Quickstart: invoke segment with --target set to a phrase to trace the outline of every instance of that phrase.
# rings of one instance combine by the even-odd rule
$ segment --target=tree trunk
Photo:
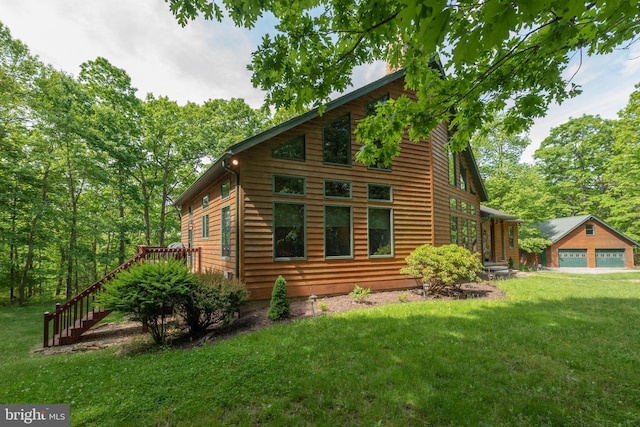
[[[40,216],[46,205],[48,196],[47,191],[48,187],[49,165],[47,165],[42,180],[42,197],[41,195],[42,206],[32,220],[28,238],[28,247],[24,266],[21,277],[19,289],[20,298],[18,302],[22,305],[25,301],[25,288],[28,277],[28,273],[32,267],[34,248],[34,236]]]

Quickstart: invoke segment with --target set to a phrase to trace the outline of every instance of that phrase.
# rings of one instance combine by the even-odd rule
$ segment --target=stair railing
[[[43,347],[60,345],[60,338],[65,333],[69,334],[72,328],[80,327],[83,319],[88,318],[90,313],[101,313],[106,311],[97,304],[96,298],[102,290],[104,284],[114,279],[119,273],[128,269],[134,264],[147,261],[156,262],[162,259],[174,258],[179,259],[185,259],[193,272],[199,272],[201,265],[200,248],[173,248],[138,246],[138,253],[133,257],[81,292],[63,304],[57,303],[54,312],[44,312],[44,326]]]

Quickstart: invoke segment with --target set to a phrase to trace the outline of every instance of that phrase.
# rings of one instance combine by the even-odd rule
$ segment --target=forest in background
[[[12,39],[9,29],[0,23],[0,183],[0,291],[6,291],[21,302],[31,295],[48,292],[69,297],[98,279],[133,255],[137,245],[164,246],[180,239],[180,214],[171,202],[197,178],[202,169],[231,145],[272,126],[268,112],[251,108],[241,99],[212,99],[200,105],[193,103],[181,105],[165,97],[150,94],[139,100],[127,72],[100,58],[82,63],[77,78],[43,63],[20,41]]]
[[[23,301],[31,295],[42,293],[71,296],[129,258],[140,244],[162,247],[180,238],[179,214],[171,201],[196,179],[202,169],[231,145],[274,125],[268,111],[251,109],[242,99],[210,100],[201,105],[193,103],[181,105],[165,97],[150,94],[139,100],[127,72],[100,58],[83,63],[77,78],[41,62],[0,23],[0,238],[0,289]],[[536,235],[532,225],[548,218],[591,213],[635,239],[640,239],[640,91],[635,91],[617,121],[588,116],[574,119],[552,130],[535,155],[535,164],[520,163],[520,158],[530,141],[524,137],[507,134],[499,118],[471,141],[490,197],[486,204],[529,221],[521,229],[523,237]],[[277,122],[286,119],[287,111],[276,113]]]

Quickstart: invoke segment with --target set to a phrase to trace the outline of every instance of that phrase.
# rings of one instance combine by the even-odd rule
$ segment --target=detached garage
[[[553,243],[546,249],[546,253],[541,258],[546,260],[546,266],[551,267],[606,268],[634,268],[633,246],[640,246],[640,244],[592,215],[578,216],[552,219],[539,225],[540,232]]]

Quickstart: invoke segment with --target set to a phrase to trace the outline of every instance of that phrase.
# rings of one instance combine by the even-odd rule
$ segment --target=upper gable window
[[[292,160],[305,161],[305,136],[301,135],[272,149],[272,157],[277,158]]]
[[[591,236],[595,235],[595,229],[593,224],[586,224],[585,227],[585,231],[587,236]]]
[[[458,187],[457,170],[456,153],[449,148],[448,158],[448,162],[449,182],[451,186]]]
[[[384,105],[388,102],[389,98],[389,94],[386,94],[366,104],[365,110],[365,114],[368,116],[374,114],[375,114],[377,106],[380,104]]]
[[[346,114],[323,126],[323,163],[342,165],[351,165],[351,135],[350,118],[349,114]]]
[[[461,157],[460,162],[460,188],[465,191],[467,191],[468,187],[467,186],[467,172]]]
[[[204,210],[208,208],[209,204],[209,196],[208,194],[202,197],[202,209]]]
[[[383,105],[387,103],[389,99],[389,94],[386,94],[368,103],[365,108],[365,115],[367,116],[375,114],[377,106],[381,104]],[[382,160],[378,160],[369,168],[389,171],[391,170],[391,164],[387,165],[386,166]],[[382,142],[379,140],[375,140],[374,143],[378,148],[382,148]]]

